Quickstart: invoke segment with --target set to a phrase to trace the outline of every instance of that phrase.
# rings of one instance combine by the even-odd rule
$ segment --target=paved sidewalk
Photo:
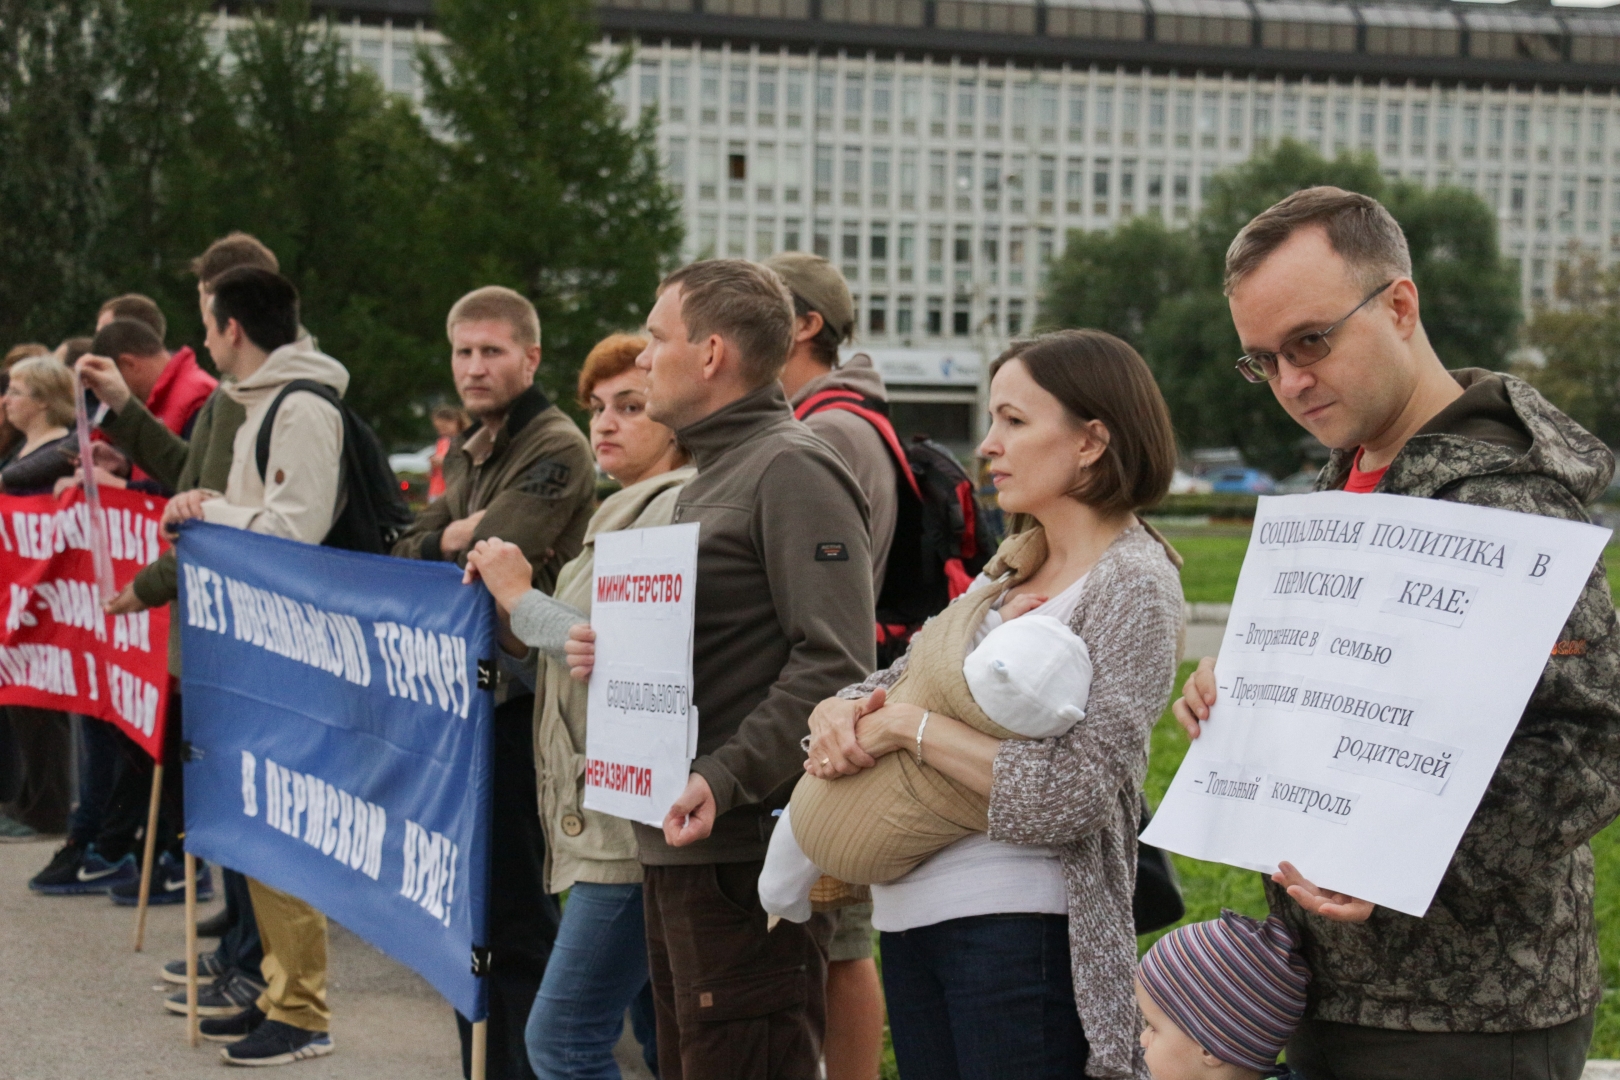
[[[8,1080],[109,1080],[142,1077],[184,1080],[242,1075],[220,1063],[218,1044],[185,1045],[184,1020],[163,1010],[158,971],[164,962],[184,955],[183,908],[153,908],[149,917],[146,952],[132,952],[134,909],[116,907],[105,897],[44,897],[28,892],[25,881],[51,858],[52,843],[0,844],[0,969],[8,976],[0,997],[0,1076]],[[289,1080],[453,1080],[461,1075],[453,1011],[423,980],[336,924],[331,924],[330,983],[335,1054],[285,1067]],[[203,906],[204,914],[219,909],[218,903]]]

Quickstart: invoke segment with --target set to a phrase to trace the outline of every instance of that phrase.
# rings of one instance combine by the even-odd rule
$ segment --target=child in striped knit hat
[[[1141,960],[1136,981],[1136,997],[1147,1024],[1140,1039],[1153,1080],[1254,1080],[1265,1077],[1289,1077],[1289,1069],[1276,1063],[1279,1054],[1304,1015],[1309,974],[1290,930],[1274,916],[1262,922],[1225,910],[1219,919],[1176,928],[1156,942]]]

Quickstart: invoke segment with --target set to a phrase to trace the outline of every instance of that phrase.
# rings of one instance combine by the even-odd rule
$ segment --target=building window
[[[673,61],[670,65],[670,70],[668,88],[669,104],[665,114],[671,122],[684,122],[688,92],[687,81],[688,64],[683,61]]]
[[[762,142],[757,145],[755,154],[754,175],[756,201],[767,204],[774,201],[776,181],[776,161],[775,144]]]
[[[958,151],[956,155],[955,181],[956,189],[955,207],[959,210],[966,211],[972,209],[972,192],[974,184],[973,167],[973,153],[969,151]]]
[[[762,217],[755,220],[755,259],[765,259],[774,253],[775,233],[774,218]]]
[[[939,297],[929,297],[927,301],[927,315],[926,332],[931,336],[937,337],[943,335],[943,299]]]
[[[902,296],[898,298],[895,314],[895,333],[902,336],[911,334],[913,329],[913,298],[909,296]]]
[[[784,251],[802,251],[800,234],[801,224],[801,219],[795,218],[784,219],[783,232],[783,242],[782,247]]]
[[[815,189],[815,200],[817,204],[830,204],[833,175],[833,147],[819,144],[815,149],[814,175]]]
[[[860,206],[861,163],[861,148],[846,146],[844,152],[842,182],[842,204],[846,206]]]
[[[914,279],[916,223],[906,222],[901,224],[899,229],[897,258],[898,264],[898,281],[909,282]]]
[[[875,337],[882,337],[887,335],[887,297],[879,295],[875,295],[870,298],[868,313],[868,332]]]
[[[871,170],[872,202],[873,207],[887,207],[889,197],[891,165],[891,150],[887,147],[877,147],[872,150]]]
[[[942,151],[929,151],[929,209],[941,210],[945,209],[946,185],[946,153]]]
[[[1120,112],[1120,142],[1122,146],[1136,146],[1137,140],[1140,106],[1140,89],[1136,87],[1125,87],[1121,93]]]
[[[857,280],[859,275],[860,241],[859,222],[845,221],[842,228],[840,251],[843,275],[850,280]]]
[[[859,74],[847,74],[845,78],[844,127],[845,132],[859,132],[861,128],[861,120],[864,109],[864,76]]]
[[[826,219],[818,219],[814,222],[813,245],[813,254],[829,259],[832,257],[831,244],[832,222]]]
[[[1008,301],[1007,324],[1007,334],[1011,337],[1019,337],[1024,331],[1024,311],[1025,301],[1020,298],[1012,298]]]
[[[718,110],[720,90],[720,72],[718,64],[704,63],[701,68],[700,90],[701,122],[706,125],[718,124]]]
[[[745,233],[746,221],[743,217],[732,217],[727,219],[726,228],[726,255],[730,258],[745,258],[747,254]]]
[[[1113,88],[1102,87],[1097,90],[1094,120],[1095,129],[1094,133],[1096,142],[1105,146],[1111,142],[1113,117]]]
[[[958,81],[957,90],[957,135],[971,137],[973,133],[975,114],[976,80],[964,79]]]
[[[728,123],[739,127],[747,123],[748,81],[746,70],[739,72],[733,72],[729,82],[728,108]]]
[[[1071,87],[1068,97],[1068,137],[1071,142],[1079,143],[1084,142],[1086,105],[1086,89],[1082,87]],[[1050,97],[1055,115],[1056,93],[1053,89]],[[1043,96],[1043,107],[1047,99]]]
[[[901,209],[915,209],[918,178],[918,152],[914,149],[904,149],[901,153],[899,172],[899,204]]]
[[[774,126],[776,111],[777,68],[773,67],[760,66],[756,86],[756,118],[759,125],[765,127]]]
[[[746,153],[736,149],[735,144],[728,154],[728,179],[732,181],[742,181],[747,180]]]
[[[720,167],[719,159],[720,151],[718,140],[712,139],[702,139],[699,146],[698,175],[700,200],[713,200],[717,198],[718,183]]]
[[[970,302],[963,298],[958,298],[953,306],[952,317],[952,335],[959,337],[968,337],[971,333],[971,311],[966,305]]]
[[[788,203],[797,203],[800,199],[800,193],[803,177],[803,146],[798,144],[787,144],[784,149],[783,172],[783,200]]]
[[[939,224],[930,224],[928,235],[928,265],[927,280],[931,283],[939,283],[943,281],[944,243],[944,226]]]

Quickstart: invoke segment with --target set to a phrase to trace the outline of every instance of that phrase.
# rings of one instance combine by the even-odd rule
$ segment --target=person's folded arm
[[[550,439],[536,448],[534,460],[525,465],[516,483],[491,499],[473,532],[468,549],[478,542],[495,536],[518,545],[538,576],[555,553],[559,539],[583,507],[588,506],[595,497],[595,468],[587,447],[579,440]],[[465,566],[465,550],[457,555],[457,561]]]
[[[453,521],[447,498],[442,497],[422,509],[411,524],[396,542],[390,553],[396,557],[437,561],[442,561],[444,557],[439,541],[444,529]]]
[[[1162,574],[1128,569],[1087,583],[1090,605],[1084,635],[1092,660],[1094,673],[1084,717],[1062,736],[1038,740],[1004,739],[995,757],[989,809],[990,838],[1013,843],[1051,845],[1070,843],[1103,827],[1117,810],[1121,791],[1139,786],[1145,771],[1149,735],[1165,704],[1174,675],[1182,605],[1181,589],[1174,573]]]
[[[802,770],[801,738],[808,733],[808,716],[818,703],[865,676],[874,666],[873,599],[867,512],[864,499],[845,470],[817,455],[781,453],[766,467],[754,513],[756,542],[764,558],[774,606],[790,648],[788,659],[763,701],[744,718],[732,739],[693,762],[692,769],[708,781],[720,815],[737,806],[758,803]],[[844,543],[848,559],[819,561],[814,558],[817,539]]]

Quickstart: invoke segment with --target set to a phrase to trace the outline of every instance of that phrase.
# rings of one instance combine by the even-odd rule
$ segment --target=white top
[[[1056,851],[1050,847],[1008,844],[976,832],[948,846],[898,880],[871,886],[873,902],[872,926],[881,931],[898,932],[965,917],[995,914],[1036,913],[1067,914],[1066,887]],[[1077,607],[1089,573],[1034,611],[1054,617],[1067,625]],[[974,638],[974,647],[1002,621],[998,606],[988,612]],[[972,588],[989,584],[989,580],[981,574]]]

